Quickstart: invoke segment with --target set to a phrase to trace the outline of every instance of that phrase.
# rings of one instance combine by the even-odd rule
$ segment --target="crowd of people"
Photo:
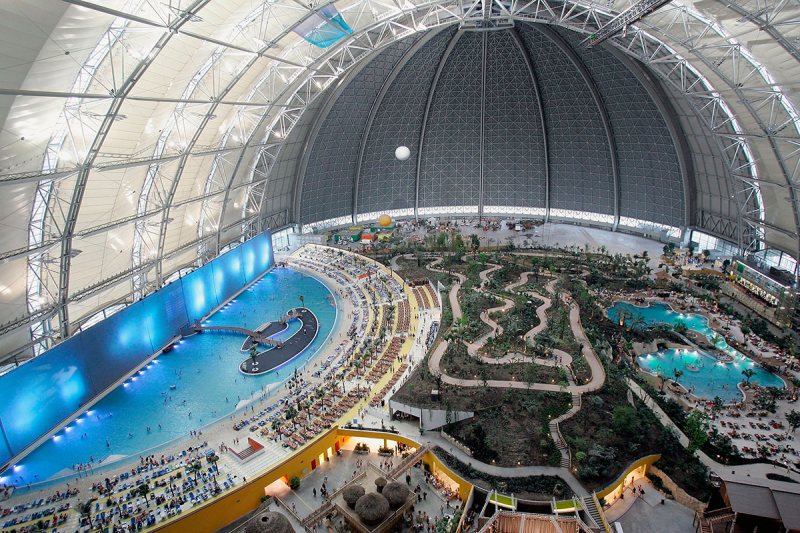
[[[328,347],[326,354],[309,369],[294,373],[283,385],[283,392],[269,404],[267,391],[263,391],[261,409],[252,405],[229,426],[236,432],[258,433],[288,449],[296,449],[329,428],[351,409],[368,407],[364,400],[389,371],[398,377],[407,369],[403,345],[414,337],[408,332],[396,334],[400,329],[409,329],[410,305],[401,284],[384,269],[356,254],[335,252],[323,247],[306,247],[288,261],[298,267],[317,272],[335,281],[338,296],[349,302],[347,317],[350,324],[344,339],[337,345]],[[90,494],[95,500],[89,513],[79,513],[77,500],[56,505],[57,499],[39,499],[0,510],[1,517],[8,518],[3,527],[22,525],[14,530],[23,533],[35,526],[34,520],[43,517],[48,519],[46,527],[52,528],[77,519],[86,527],[103,527],[111,531],[139,531],[171,517],[233,486],[235,476],[220,473],[217,462],[195,472],[194,463],[207,460],[208,445],[204,443],[173,454],[142,456],[138,465],[93,483]],[[96,464],[90,462],[88,466],[80,465],[79,469],[97,479]],[[379,392],[385,395],[396,383],[390,380]],[[223,443],[219,447],[221,455],[230,449]],[[77,496],[77,489],[70,489],[68,497]]]

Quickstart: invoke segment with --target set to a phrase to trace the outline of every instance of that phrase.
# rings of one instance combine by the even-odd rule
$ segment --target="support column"
[[[484,163],[485,137],[486,93],[487,63],[488,36],[488,32],[482,32],[482,40],[481,87],[480,135],[479,162],[479,182],[478,213],[479,221],[482,221],[484,202]]]

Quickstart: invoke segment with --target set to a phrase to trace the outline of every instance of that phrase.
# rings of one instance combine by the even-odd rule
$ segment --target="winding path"
[[[571,458],[570,450],[559,429],[559,424],[577,413],[582,405],[581,394],[599,389],[605,381],[605,371],[581,324],[579,306],[565,293],[561,298],[570,308],[569,314],[570,326],[574,336],[581,346],[581,351],[590,368],[592,377],[588,383],[579,385],[569,377],[569,385],[565,386],[549,383],[530,383],[519,381],[462,379],[447,374],[442,370],[441,360],[449,345],[446,339],[437,345],[428,360],[429,369],[432,374],[441,376],[442,381],[451,385],[466,387],[484,387],[523,389],[551,392],[570,392],[572,399],[570,410],[548,422],[550,434],[561,455],[559,475],[570,476]],[[569,366],[573,359],[571,355],[561,350],[553,350],[555,357],[551,359],[536,358],[517,353],[507,355],[501,358],[480,357],[479,352],[490,337],[502,332],[502,327],[489,317],[495,311],[505,312],[515,306],[514,300],[503,298],[503,305],[482,312],[480,319],[492,329],[472,343],[465,342],[470,356],[477,357],[490,364],[501,364],[513,362],[529,362],[549,366]],[[527,295],[535,297],[543,302],[536,310],[539,323],[525,334],[525,340],[532,340],[548,326],[547,311],[552,305],[552,299],[535,291],[527,291]],[[449,297],[454,321],[459,320],[463,314],[458,298],[458,292],[466,279],[463,274],[453,273],[458,281],[450,288]],[[479,273],[481,285],[476,291],[486,292],[484,288],[489,280],[489,275],[502,266],[493,264]],[[520,280],[506,285],[505,290],[510,291],[526,284],[532,272],[525,272],[520,275]],[[444,258],[439,258],[427,265],[431,271],[447,272],[437,267]],[[552,279],[545,288],[549,294],[554,292],[556,279]],[[529,467],[543,473],[546,467]]]
[[[443,382],[453,385],[468,387],[486,386],[496,388],[509,388],[580,394],[600,389],[605,380],[605,372],[599,358],[590,344],[581,324],[578,306],[570,300],[570,325],[574,336],[581,345],[581,349],[593,376],[587,384],[571,384],[566,387],[550,383],[530,383],[506,380],[491,380],[463,379],[448,375],[442,370],[441,360],[449,344],[445,339],[431,353],[428,363],[430,372],[441,376]],[[495,311],[506,311],[515,305],[512,300],[504,298],[504,304],[481,313],[481,320],[490,326],[491,330],[472,343],[466,343],[470,355],[477,356],[480,349],[490,337],[502,331],[501,327],[488,316]],[[485,357],[481,359],[490,364],[501,364],[509,362],[531,362],[552,366],[567,365],[571,363],[573,357],[561,350],[555,350],[558,361],[531,357],[520,354],[510,354],[499,359]],[[550,298],[533,291],[528,293],[544,302],[536,310],[541,322],[524,336],[530,340],[547,327],[546,311],[553,305]],[[466,278],[463,274],[453,273],[458,280],[451,288],[449,295],[454,321],[461,319],[463,313],[458,298],[458,292]],[[477,290],[485,293],[483,287],[488,281],[488,276],[502,266],[492,265],[479,274],[483,286]],[[525,285],[531,272],[522,273],[520,281],[507,285],[506,290]],[[447,273],[438,267],[443,258],[438,258],[427,267],[431,270]],[[548,284],[548,290],[553,290],[554,280]]]

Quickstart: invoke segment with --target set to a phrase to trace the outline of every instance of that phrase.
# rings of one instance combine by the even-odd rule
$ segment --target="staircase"
[[[703,513],[703,515],[695,514],[694,525],[696,525],[698,533],[714,533],[714,524],[726,524],[728,525],[733,522],[736,516],[730,507],[725,508]]]
[[[322,522],[323,518],[334,511],[334,505],[329,501],[325,501],[322,505],[301,521],[301,525],[308,531],[315,531],[318,525]]]
[[[569,469],[571,466],[571,457],[569,448],[562,436],[559,429],[557,420],[551,420],[549,423],[549,428],[551,436],[557,447],[561,455],[560,464],[561,467]]]
[[[595,493],[592,494],[581,499],[581,505],[593,523],[589,526],[595,527],[600,531],[606,533],[611,533],[610,527],[606,520],[598,499]]]
[[[561,455],[560,466],[569,469],[571,468],[571,455],[570,450],[566,442],[560,432],[559,423],[564,420],[569,418],[579,411],[581,407],[581,395],[578,393],[572,393],[572,406],[569,411],[558,417],[552,420],[548,424],[551,436],[557,447]]]
[[[388,474],[388,476],[393,478],[401,474],[418,462],[430,451],[426,445],[422,445],[412,454],[405,458],[393,469]]]

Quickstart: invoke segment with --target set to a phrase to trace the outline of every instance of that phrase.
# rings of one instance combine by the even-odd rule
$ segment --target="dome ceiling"
[[[530,101],[523,96],[533,86],[520,83],[527,65],[520,48],[500,46],[515,68],[481,79],[481,92],[504,76],[513,82],[501,100],[482,96],[484,139],[493,155],[476,168],[485,174],[484,204],[513,204],[518,198],[503,195],[520,171],[532,176],[523,195],[531,208],[542,209],[541,181],[547,157],[552,189],[545,195],[551,209],[588,209],[609,215],[608,164],[598,165],[609,143],[595,141],[592,175],[599,185],[596,202],[558,204],[576,188],[557,174],[562,167],[587,172],[581,161],[559,155],[558,131],[548,129],[547,114],[558,115],[558,102],[547,99],[551,81],[537,71],[547,69],[525,38],[521,22],[551,25],[547,43],[560,42],[573,51],[594,83],[594,109],[585,100],[588,83],[568,87],[584,94],[586,128],[599,126],[591,110],[605,108],[616,149],[618,188],[614,193],[620,217],[641,218],[635,186],[625,187],[625,177],[637,173],[637,136],[644,133],[664,139],[665,132],[646,132],[632,110],[622,124],[612,101],[615,83],[592,55],[609,54],[625,60],[612,64],[633,74],[629,88],[647,92],[651,106],[669,102],[684,134],[682,142],[665,119],[673,150],[670,175],[693,168],[694,180],[682,182],[684,206],[660,205],[658,219],[675,225],[683,208],[683,221],[747,247],[764,245],[797,256],[800,141],[796,111],[800,6],[797,2],[728,1],[671,2],[590,51],[572,31],[588,36],[630,5],[625,1],[595,4],[541,0],[530,2],[389,2],[362,0],[330,3],[283,0],[69,1],[52,5],[33,0],[20,0],[2,5],[2,55],[0,174],[3,228],[0,255],[0,349],[5,353],[36,351],[75,330],[82,319],[114,303],[125,303],[160,286],[173,272],[215,256],[227,244],[263,229],[301,220],[294,180],[279,178],[303,161],[304,142],[289,142],[295,126],[323,129],[303,113],[329,105],[319,98],[337,90],[385,49],[430,38],[421,50],[433,50],[434,30],[448,26],[515,25],[541,91]],[[438,158],[424,156],[426,148],[448,143],[449,117],[472,111],[473,103],[434,91],[424,142],[418,206],[452,188],[451,205],[465,202],[469,181],[450,187],[442,169],[474,155],[466,144]],[[348,199],[351,212],[367,213],[378,184],[369,181],[383,162],[383,141],[374,134],[365,141],[348,138],[362,153],[359,183]],[[395,105],[420,105],[416,95],[393,94],[405,85],[402,68],[388,87],[365,87]],[[513,148],[529,166],[508,171],[505,136],[531,140]],[[407,205],[412,181],[402,174],[390,192],[393,205]],[[377,106],[370,131],[381,132],[391,107]],[[445,62],[440,75],[448,91],[456,89],[457,72]],[[513,124],[502,111],[510,100],[526,120]],[[412,132],[426,113],[414,112],[400,128]],[[644,188],[664,186],[673,191],[679,182],[672,177],[665,186],[648,181]],[[487,73],[497,68],[494,55],[485,62]],[[453,46],[470,47],[470,36]],[[531,127],[544,117],[546,127]],[[436,109],[439,103],[461,108]],[[473,96],[476,87],[462,87]]]
[[[306,137],[307,155],[287,176],[299,175],[297,220],[305,224],[351,217],[370,220],[385,209],[398,216],[450,213],[498,215],[530,215],[554,219],[574,219],[644,230],[652,233],[692,225],[684,182],[693,178],[689,153],[678,154],[683,133],[662,93],[651,96],[636,75],[643,76],[641,67],[601,49],[581,50],[578,34],[520,22],[515,28],[492,31],[458,31],[453,27],[403,40],[386,49],[326,97],[328,103],[309,132],[294,130],[291,136]],[[405,162],[394,158],[395,146],[409,145],[413,157]]]

